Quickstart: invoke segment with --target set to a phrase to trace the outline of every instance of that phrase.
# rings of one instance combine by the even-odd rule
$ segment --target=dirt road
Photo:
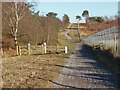
[[[55,84],[51,87],[54,88],[79,88],[77,89],[82,88],[118,88],[118,77],[110,71],[104,66],[97,61],[95,59],[86,49],[85,47],[81,47],[83,46],[79,43],[77,43],[77,47],[78,46],[74,52],[70,57],[70,58],[67,59],[67,62],[65,66],[57,65],[59,67],[64,67],[62,72],[60,74],[58,78],[54,83],[54,81],[50,81]]]

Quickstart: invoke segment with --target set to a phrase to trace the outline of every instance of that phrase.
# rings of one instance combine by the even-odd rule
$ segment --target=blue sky
[[[58,13],[58,16],[57,17],[61,19],[62,19],[63,15],[66,14],[70,17],[70,22],[74,23],[75,21],[76,23],[76,19],[75,17],[76,15],[80,15],[81,16],[83,11],[86,10],[90,11],[89,12],[89,16],[112,16],[117,14],[118,10],[118,2],[39,2],[35,8],[36,11],[40,11],[41,12],[40,15],[42,15],[42,11],[45,16],[48,12],[54,12]],[[84,17],[82,17],[82,21],[80,22],[84,22]]]

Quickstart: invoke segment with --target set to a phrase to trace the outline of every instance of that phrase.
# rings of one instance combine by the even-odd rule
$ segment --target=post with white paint
[[[21,46],[19,46],[19,55],[21,56],[22,55],[21,52]]]
[[[18,56],[19,54],[19,46],[16,46],[17,54]]]
[[[42,43],[42,55],[44,52],[44,48]]]
[[[46,54],[46,43],[44,43],[44,49],[45,47],[44,51],[45,49],[44,53]]]
[[[65,52],[67,55],[67,46],[65,46]]]
[[[1,56],[3,56],[4,55],[2,47],[1,48]]]
[[[31,52],[30,43],[28,43],[28,46],[29,56]]]

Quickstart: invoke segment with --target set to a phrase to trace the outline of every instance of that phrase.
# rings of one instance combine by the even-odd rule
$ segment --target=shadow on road
[[[62,86],[66,88],[71,88],[72,90],[75,89],[79,89],[81,88],[71,86],[58,83],[51,80],[48,80],[51,82],[56,85]],[[82,89],[85,90],[87,89]]]
[[[76,77],[80,78],[89,79],[93,81],[94,82],[92,83],[97,83],[95,82],[94,81],[97,81],[98,84],[100,84],[104,86],[109,87],[118,88],[118,84],[116,82],[117,78],[115,74],[112,74],[110,70],[106,69],[106,67],[98,62],[91,54],[91,52],[90,54],[84,46],[80,48],[73,53],[75,57],[68,59],[68,60],[72,59],[74,62],[72,63],[77,62],[77,65],[75,66],[74,64],[74,66],[68,65],[64,66],[60,65],[56,65],[54,66],[61,67],[65,68],[66,71],[71,71],[69,72],[65,72],[65,71],[60,74],[67,76],[70,76],[74,78],[78,78]],[[89,62],[83,60],[85,59],[89,59]],[[80,64],[81,65],[85,65],[87,66],[76,66],[78,65]],[[62,84],[54,83],[60,85]],[[80,62],[78,61],[81,60]],[[83,73],[84,72],[86,73]],[[91,72],[93,73],[90,73]]]

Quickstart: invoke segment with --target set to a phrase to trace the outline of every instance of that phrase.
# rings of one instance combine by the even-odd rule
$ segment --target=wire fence
[[[120,34],[119,27],[117,26],[113,26],[115,27],[111,27],[111,28],[100,31],[92,35],[85,39],[82,38],[79,27],[78,30],[78,32],[82,42],[85,44],[87,44],[93,46],[98,45],[102,45],[104,49],[111,49],[113,53],[114,52],[117,56],[118,54],[120,57]]]

